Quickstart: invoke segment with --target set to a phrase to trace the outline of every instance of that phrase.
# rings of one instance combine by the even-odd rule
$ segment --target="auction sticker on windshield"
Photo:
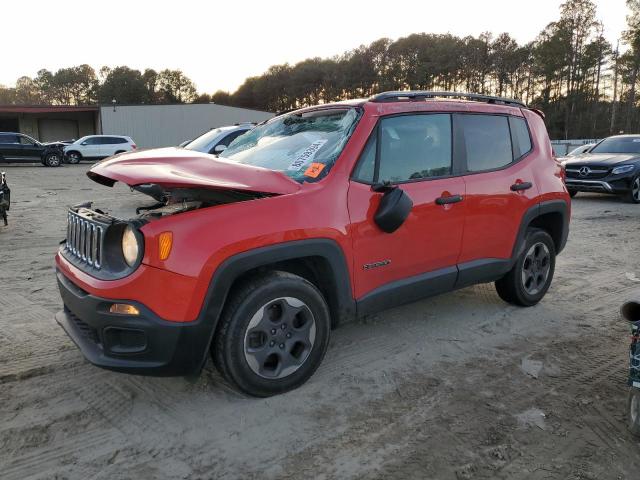
[[[318,151],[327,141],[327,139],[322,139],[314,142],[303,150],[293,161],[289,166],[288,169],[289,170],[299,171],[302,167],[310,163],[313,159]]]

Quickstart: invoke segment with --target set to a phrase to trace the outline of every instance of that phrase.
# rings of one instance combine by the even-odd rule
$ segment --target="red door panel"
[[[447,267],[455,267],[460,252],[466,205],[464,180],[460,178],[448,178],[405,183],[399,185],[409,196],[414,204],[411,214],[400,228],[392,233],[385,233],[378,228],[373,219],[382,194],[371,191],[371,186],[352,181],[349,189],[348,204],[351,221],[351,235],[353,240],[354,262],[353,268],[355,293],[358,298],[387,283]],[[435,204],[437,198],[451,195],[463,195],[463,202],[444,205]]]
[[[538,191],[532,169],[534,151],[529,157],[503,170],[464,176],[466,187],[466,196],[465,200],[467,211],[464,228],[462,248],[459,264],[475,260],[493,258],[506,259],[511,257],[514,244],[525,211],[537,202]],[[513,191],[510,186],[529,181],[533,186],[525,190]]]

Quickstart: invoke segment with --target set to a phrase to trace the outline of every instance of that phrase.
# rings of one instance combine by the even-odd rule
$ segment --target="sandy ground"
[[[640,289],[638,223],[640,208],[611,197],[582,194],[575,199],[571,234],[567,248],[559,258],[552,288],[541,304],[526,310],[501,303],[491,285],[477,286],[385,312],[334,331],[326,360],[312,379],[298,390],[262,401],[240,395],[224,385],[210,363],[198,380],[146,378],[106,372],[88,364],[52,318],[61,305],[54,279],[53,255],[65,232],[65,210],[68,205],[93,199],[101,206],[131,207],[140,201],[121,190],[95,186],[84,176],[87,165],[58,168],[4,166],[14,194],[9,227],[0,229],[0,479],[49,479],[202,478],[231,479],[364,478],[437,479],[615,479],[640,477],[640,444],[625,429],[628,328],[617,315],[621,302]]]

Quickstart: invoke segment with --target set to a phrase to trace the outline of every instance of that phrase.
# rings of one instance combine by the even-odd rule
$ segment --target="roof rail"
[[[524,102],[514,99],[492,96],[470,93],[442,91],[389,91],[377,94],[370,97],[370,101],[378,103],[400,101],[415,101],[430,98],[459,98],[473,101],[514,106],[528,108]]]

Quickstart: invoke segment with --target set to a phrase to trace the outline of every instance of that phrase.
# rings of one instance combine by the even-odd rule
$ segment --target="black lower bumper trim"
[[[198,372],[206,359],[212,325],[201,320],[186,323],[170,322],[162,319],[145,306],[137,302],[119,299],[116,303],[127,303],[138,308],[140,315],[124,315],[109,313],[109,307],[115,301],[94,296],[80,289],[61,273],[57,272],[58,284],[65,308],[56,314],[56,320],[76,344],[89,362],[103,368],[128,373],[161,376],[189,375]]]

